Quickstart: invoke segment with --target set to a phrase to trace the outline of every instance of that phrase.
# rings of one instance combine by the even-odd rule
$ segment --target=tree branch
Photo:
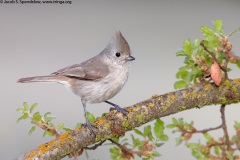
[[[111,111],[104,116],[98,119],[93,123],[94,127],[94,131],[97,136],[95,137],[92,133],[91,135],[88,128],[84,126],[71,131],[65,133],[45,144],[40,145],[37,149],[33,150],[28,153],[26,153],[22,159],[26,160],[29,159],[59,159],[73,152],[78,151],[84,148],[97,142],[103,141],[109,139],[114,136],[118,137],[123,136],[126,132],[131,130],[136,127],[138,127],[157,118],[164,117],[185,110],[195,108],[201,108],[201,107],[213,104],[229,104],[236,103],[240,101],[240,79],[233,80],[227,80],[223,81],[219,87],[213,84],[206,83],[205,85],[201,85],[173,92],[168,93],[161,95],[154,95],[149,99],[138,103],[132,106],[124,108],[130,113],[126,116],[121,113],[115,111]]]

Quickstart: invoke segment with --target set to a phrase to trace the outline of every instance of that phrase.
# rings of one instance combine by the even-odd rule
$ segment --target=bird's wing
[[[65,76],[79,79],[84,80],[97,80],[102,78],[106,76],[109,72],[108,66],[104,63],[102,62],[98,59],[92,59],[85,62],[78,64],[74,64],[74,65],[63,68],[51,74],[52,75],[61,75]]]

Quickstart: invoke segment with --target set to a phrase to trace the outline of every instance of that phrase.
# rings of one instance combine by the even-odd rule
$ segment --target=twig
[[[205,133],[209,131],[216,130],[222,128],[222,124],[216,127],[205,129],[201,130],[197,130],[189,131],[183,130],[182,133]]]
[[[113,141],[115,140],[109,139],[109,141],[110,141],[116,145],[120,148],[125,158],[128,157],[130,157],[127,159],[134,158],[134,151],[131,150],[117,142]]]
[[[54,127],[50,127],[45,124],[37,123],[36,124],[33,120],[33,118],[31,118],[33,124],[37,125],[38,127],[44,130],[48,130],[52,132],[56,137],[56,138],[60,136],[60,134]]]
[[[220,65],[217,59],[214,54],[207,49],[204,44],[204,39],[203,42],[202,40],[200,44],[208,54],[210,54],[213,59],[213,61],[217,62],[219,66],[220,66]]]
[[[86,147],[77,152],[71,153],[69,156],[69,158],[72,158],[73,156],[74,160],[78,160],[78,156],[82,155],[82,154],[85,148],[85,150],[95,150],[96,149],[103,144],[106,140],[105,140],[103,141],[102,141],[98,143],[93,146],[89,147]]]
[[[96,149],[103,144],[106,140],[102,141],[98,143],[93,146],[89,147],[85,147],[84,149],[91,150],[95,150]]]
[[[216,62],[219,66],[224,72],[225,73],[225,77],[228,78],[227,71],[227,66],[225,65],[229,64],[227,63],[226,62],[224,67],[222,66],[221,65],[213,53],[208,50],[204,44],[204,39],[203,42],[202,40],[200,44],[208,54],[210,54],[214,62]]]
[[[204,133],[209,131],[216,130],[221,128],[223,129],[225,142],[223,141],[222,143],[218,143],[209,145],[209,147],[220,145],[227,145],[227,150],[223,148],[222,149],[222,157],[224,160],[228,158],[227,157],[226,151],[231,151],[235,150],[230,146],[232,145],[230,139],[229,140],[229,135],[227,129],[226,121],[225,116],[225,106],[227,105],[221,105],[220,111],[221,113],[221,117],[222,121],[221,125],[217,126],[217,127],[201,130],[197,130],[189,131],[183,130],[182,133]]]
[[[232,150],[231,145],[231,143],[229,139],[229,135],[227,129],[226,121],[225,116],[225,105],[221,105],[221,110],[220,108],[222,123],[222,127],[224,132],[224,136],[226,139],[227,149],[228,151]]]

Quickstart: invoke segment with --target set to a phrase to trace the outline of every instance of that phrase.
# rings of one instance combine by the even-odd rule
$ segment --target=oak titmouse
[[[57,82],[63,84],[68,87],[77,95],[81,97],[82,104],[84,109],[84,115],[86,120],[86,124],[90,130],[91,133],[94,133],[91,125],[86,115],[86,103],[96,103],[105,102],[113,106],[117,110],[121,112],[126,116],[127,112],[124,109],[115,104],[108,101],[107,100],[115,96],[122,88],[127,81],[131,64],[131,61],[135,59],[131,54],[130,48],[127,42],[120,32],[116,32],[116,34],[112,38],[103,51],[99,54],[86,61],[79,64],[75,64],[64,68],[57,71],[53,73],[48,76],[42,76],[22,78],[17,81],[21,83],[36,82]]]

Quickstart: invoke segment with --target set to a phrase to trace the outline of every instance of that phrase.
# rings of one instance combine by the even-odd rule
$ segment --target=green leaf
[[[132,134],[131,136],[133,143],[135,140],[134,136]]]
[[[30,109],[30,113],[32,113],[35,108],[36,108],[38,104],[36,103],[32,105]]]
[[[176,74],[176,78],[179,79],[181,78],[181,71],[178,71]]]
[[[182,137],[178,137],[177,139],[176,137],[176,142],[177,144],[175,145],[180,145],[183,141]]]
[[[47,112],[44,114],[44,118],[45,117],[51,114],[51,112]]]
[[[163,133],[164,127],[164,122],[159,119],[158,118],[154,124],[154,132],[157,139],[161,139],[160,138]]]
[[[199,147],[200,145],[196,143],[188,143],[187,146],[188,147],[192,149],[199,149]]]
[[[231,68],[227,68],[227,72],[229,72],[233,70]]]
[[[214,33],[213,30],[205,26],[203,26],[200,28],[202,32],[205,39],[208,40],[212,38],[213,35],[214,37]]]
[[[176,54],[176,56],[187,56],[187,55],[182,49],[181,51],[177,51]]]
[[[39,113],[41,112],[35,112],[33,116],[34,117],[41,114]]]
[[[144,137],[148,136],[149,133],[150,135],[151,130],[151,126],[149,125],[145,127],[144,128],[144,134],[143,132]]]
[[[25,119],[29,117],[29,113],[24,113],[22,116],[17,119],[17,123],[18,122],[21,120]]]
[[[121,144],[124,146],[131,146],[133,145],[127,142],[125,142]]]
[[[240,123],[236,121],[234,121],[234,126],[235,130],[238,130],[240,127]]]
[[[202,49],[202,47],[200,45],[201,42],[200,39],[195,39],[194,44],[195,49],[196,48]],[[201,48],[199,48],[199,47],[200,47]]]
[[[175,124],[168,124],[166,127],[170,129],[173,128],[177,127],[176,126]]]
[[[181,80],[180,81],[176,81],[174,84],[174,89],[178,89],[183,88],[187,86],[187,83],[185,81]]]
[[[143,145],[139,145],[138,148],[138,150],[142,150],[143,149]]]
[[[186,68],[180,68],[176,75],[176,78],[180,79],[180,78],[184,80],[185,81],[189,80],[188,79],[189,72],[188,72]]]
[[[206,55],[205,57],[204,55],[206,62],[207,65],[211,65],[212,64],[212,60],[210,56]]]
[[[183,52],[184,50],[185,54],[190,56],[191,55],[193,50],[192,44],[189,40],[185,40],[187,41],[184,41]]]
[[[160,147],[165,143],[160,142],[162,143],[157,142],[156,141],[155,146]]]
[[[134,138],[134,137],[135,136],[131,135],[133,143],[133,148],[134,148],[142,144],[138,138]]]
[[[150,141],[153,141],[154,140],[151,130],[150,132],[147,136]]]
[[[59,124],[58,124],[57,128],[58,130],[62,130],[64,126],[64,123],[62,122]]]
[[[40,122],[42,119],[41,115],[37,114],[33,116],[33,120],[37,122]]]
[[[173,124],[177,124],[176,125],[179,123],[177,119],[173,117],[172,120]]]
[[[32,126],[29,131],[28,134],[31,135],[35,130],[36,126]]]
[[[137,129],[134,129],[134,132],[139,135],[144,136],[142,132]]]
[[[219,156],[220,154],[220,150],[219,146],[214,146],[213,149],[214,147],[214,151],[215,155]]]
[[[152,155],[155,157],[160,157],[162,155],[160,153],[155,150],[151,152],[151,156]]]
[[[119,137],[116,137],[114,136],[110,138],[112,139],[112,140],[116,142],[119,142]]]
[[[167,141],[168,140],[168,136],[166,134],[162,134],[160,137],[160,140],[163,141]]]
[[[51,121],[57,117],[55,116],[45,116],[44,118],[47,123]]]
[[[208,132],[204,132],[206,133],[203,133],[204,137],[208,140],[214,139],[213,138]]]
[[[49,126],[47,127],[51,127],[55,128],[55,125],[52,123],[50,121],[47,125]]]
[[[24,109],[22,108],[17,108],[16,111],[22,113],[24,113]]]
[[[189,72],[185,70],[181,71],[181,78],[185,81],[189,80],[188,79]]]
[[[119,148],[115,147],[114,148],[110,148],[110,152],[113,154],[115,154],[119,153]]]
[[[45,130],[43,134],[43,137],[48,136],[54,136],[54,133],[50,132],[52,131],[46,130]]]
[[[27,102],[24,102],[23,105],[25,111],[28,111],[28,106]]]
[[[87,151],[88,150],[85,150],[85,154],[87,159],[89,159],[89,155]]]
[[[65,130],[67,133],[67,131],[71,131],[71,129],[69,128],[64,127],[63,130]]]
[[[236,29],[238,30],[235,30],[226,36],[229,37],[230,37],[237,33],[240,33],[240,28]]]
[[[236,64],[239,69],[240,67],[240,62],[237,62]]]
[[[83,123],[77,123],[76,127],[74,128],[81,128],[82,124]]]
[[[214,29],[216,32],[221,33],[223,29],[222,22],[221,20],[216,20],[214,24]]]
[[[22,117],[20,117],[17,119],[17,123],[22,120]]]
[[[235,160],[235,159],[233,155],[229,155],[228,154],[227,159],[231,160]]]
[[[94,115],[89,112],[87,112],[86,115],[89,121],[90,123],[91,121],[91,123],[95,121],[95,119]]]

